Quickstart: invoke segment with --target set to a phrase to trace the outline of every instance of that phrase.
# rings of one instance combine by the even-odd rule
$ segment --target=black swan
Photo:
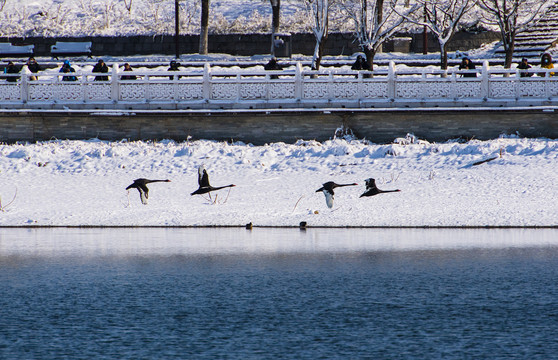
[[[233,184],[217,187],[210,186],[208,174],[206,170],[202,165],[198,169],[198,178],[199,188],[195,191],[190,194],[192,195],[209,193],[212,191],[220,190],[220,189],[232,187],[237,186]]]
[[[366,191],[362,194],[361,193],[360,197],[367,197],[376,195],[381,193],[396,192],[402,191],[398,189],[394,190],[379,190],[375,183],[375,179],[371,178],[365,180],[366,187]]]
[[[126,190],[128,190],[132,188],[136,188],[139,191],[142,204],[147,205],[148,194],[149,190],[146,185],[149,183],[158,182],[170,182],[170,180],[151,180],[143,178],[138,178],[140,179],[135,179],[133,183],[126,188]]]
[[[331,209],[333,207],[334,193],[333,189],[338,187],[351,186],[358,185],[357,183],[345,184],[338,184],[334,182],[331,181],[329,182],[324,183],[320,189],[316,190],[316,192],[320,192],[321,191],[324,193],[327,206]]]

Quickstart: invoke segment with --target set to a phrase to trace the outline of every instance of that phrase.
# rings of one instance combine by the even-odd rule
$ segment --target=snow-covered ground
[[[55,141],[32,144],[0,145],[0,194],[4,211],[0,211],[0,225],[242,225],[251,222],[255,225],[297,226],[302,220],[313,226],[558,226],[558,203],[555,198],[558,179],[558,140],[519,138],[511,135],[488,141],[428,143],[409,136],[384,145],[373,144],[360,140],[334,139],[326,142],[302,141],[296,144],[277,143],[261,146],[247,144],[200,141],[178,143],[171,141],[149,142]],[[208,171],[212,186],[235,184],[234,188],[217,191],[216,203],[190,193],[197,189],[197,170],[202,163]],[[170,183],[151,183],[148,205],[142,205],[137,191],[133,189],[128,194],[125,189],[135,178],[170,179]],[[336,189],[334,206],[330,210],[326,205],[323,194],[315,192],[326,180],[360,185]],[[401,189],[401,192],[382,194],[368,198],[358,198],[364,191],[364,179],[374,177],[380,189]],[[497,156],[495,160],[475,166],[471,163]]]
[[[174,33],[175,2],[171,0],[27,0],[19,1],[7,0],[0,1],[0,36],[113,36],[145,34],[149,35]],[[210,33],[224,33],[264,32],[270,30],[271,20],[271,6],[269,0],[211,0],[210,5],[210,14],[209,21]],[[283,31],[309,31],[310,20],[303,1],[295,0],[284,0],[281,5],[281,22]],[[179,17],[181,34],[195,34],[199,32],[200,12],[200,0],[181,0]],[[349,29],[348,21],[334,21],[340,17],[338,11],[332,11],[332,30]],[[2,2],[6,4],[1,8]]]
[[[174,0],[41,0],[2,0],[0,4],[0,36],[105,36],[174,34]],[[210,0],[209,33],[254,33],[269,32],[271,27],[271,6],[269,0]],[[309,12],[305,2],[301,0],[283,0],[281,4],[280,19],[280,32],[312,32],[312,16]],[[185,34],[198,34],[200,21],[200,0],[180,0],[180,33]],[[329,19],[329,32],[354,32],[354,23],[347,15],[347,11],[341,2],[330,2]],[[462,25],[471,26],[479,22],[479,11],[470,11],[462,19]],[[482,25],[487,29],[491,25]]]

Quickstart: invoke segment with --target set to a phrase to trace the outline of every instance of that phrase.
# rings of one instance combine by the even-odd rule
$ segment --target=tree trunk
[[[200,34],[199,53],[203,55],[208,54],[208,32],[209,10],[209,6],[210,0],[201,0],[201,11],[200,30]]]
[[[312,70],[319,70],[322,57],[323,51],[324,46],[327,39],[327,36],[317,40],[317,41],[312,64]]]
[[[514,49],[515,45],[515,38],[511,40],[507,49],[505,49],[505,59],[504,68],[506,69],[510,69],[512,64],[513,58]]]
[[[376,3],[376,18],[377,24],[381,24],[381,23],[383,19],[383,8],[384,0],[377,0]]]
[[[360,18],[361,26],[360,30],[359,30],[361,34],[366,34],[367,32],[368,27],[367,10],[367,0],[361,0],[362,7],[361,9]]]
[[[323,49],[328,37],[328,20],[329,4],[328,0],[316,0],[314,11],[315,23],[314,36],[315,34],[316,44],[313,57],[312,66],[312,70],[319,70],[323,52]]]
[[[367,63],[369,66],[370,71],[373,71],[374,61],[374,59],[376,51],[366,46],[363,49],[364,55],[365,53]]]
[[[425,25],[423,29],[422,41],[423,47],[423,55],[427,55],[428,53],[428,27]]]
[[[442,70],[447,70],[448,66],[448,60],[447,47],[447,43],[445,43],[440,45],[441,59],[441,65],[440,65]]]
[[[274,35],[279,31],[280,21],[280,0],[270,0],[272,8],[272,14],[271,35],[271,55],[275,55],[274,50],[275,50],[274,41]]]

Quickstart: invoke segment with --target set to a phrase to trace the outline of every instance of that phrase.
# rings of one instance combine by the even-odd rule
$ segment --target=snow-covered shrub
[[[269,20],[269,16],[265,16],[255,9],[247,18],[242,15],[235,19],[230,22],[228,33],[262,33],[271,32],[270,28],[271,24]]]
[[[300,9],[295,12],[290,16],[282,19],[282,24],[281,28],[287,31],[294,33],[306,33],[312,31],[311,25],[308,21],[308,13],[305,9]]]
[[[157,35],[174,33],[174,0],[44,0],[39,2],[30,0],[16,1],[0,0],[0,36],[85,36],[108,35]],[[269,1],[238,0],[210,2],[210,32],[219,34],[228,33],[269,32],[271,25],[271,6]],[[286,1],[281,4],[280,32],[305,33],[312,31],[311,18],[302,1]],[[200,2],[196,0],[181,0],[179,4],[180,8],[180,34],[199,34]],[[329,32],[354,32],[354,22],[348,19],[347,11],[341,8],[340,2],[330,0]],[[471,15],[467,14],[464,18],[464,28],[473,26],[479,22],[478,8]]]
[[[394,144],[402,145],[419,144],[424,145],[429,144],[429,142],[425,140],[421,140],[413,134],[409,133],[403,138],[397,138],[394,140]]]

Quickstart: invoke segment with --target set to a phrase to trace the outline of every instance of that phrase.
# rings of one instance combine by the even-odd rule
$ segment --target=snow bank
[[[557,182],[558,140],[505,137],[489,141],[430,143],[408,136],[391,144],[379,145],[360,140],[301,141],[294,145],[275,143],[263,146],[209,141],[177,142],[169,141],[153,142],[53,141],[30,144],[0,145],[0,194],[4,211],[0,213],[0,225],[153,225],[176,226],[209,225],[244,225],[297,226],[301,220],[311,226],[549,226],[558,224],[558,205],[553,196]],[[212,186],[237,184],[230,192],[226,189],[214,194],[214,203],[201,196],[189,196],[197,187],[197,168],[202,164],[207,168]],[[132,189],[128,195],[125,189],[135,178],[169,179],[173,182],[150,184],[149,205],[142,205],[137,191]],[[328,210],[323,194],[314,192],[326,181],[345,183],[356,182],[360,185],[336,189],[334,207]],[[374,177],[380,189],[402,189],[397,193],[382,194],[369,198],[358,198],[364,191],[364,179]],[[492,157],[497,159],[475,166],[471,164]],[[7,205],[18,191],[13,204]]]

